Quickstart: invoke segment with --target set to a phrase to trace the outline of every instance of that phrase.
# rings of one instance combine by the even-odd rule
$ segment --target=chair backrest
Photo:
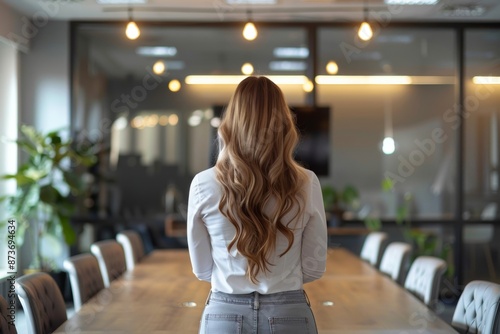
[[[109,287],[111,282],[123,274],[126,269],[126,265],[124,251],[121,245],[116,240],[105,240],[91,244],[91,253],[97,258],[105,287]]]
[[[27,323],[29,334],[42,334],[51,333],[67,320],[66,306],[61,292],[55,281],[49,274],[42,272],[38,272],[28,275],[22,276],[16,280],[16,291],[24,311]]]
[[[137,231],[127,230],[121,232],[117,234],[116,239],[122,246],[124,250],[126,262],[127,270],[131,270],[134,269],[136,263],[138,263],[144,256],[144,248],[142,240],[140,235]]]
[[[374,267],[378,268],[383,248],[388,237],[387,233],[381,232],[370,232],[367,236],[364,242],[360,255],[362,259],[367,261]]]
[[[402,285],[404,281],[407,268],[410,259],[411,245],[406,243],[400,242],[391,242],[387,247],[384,253],[381,261],[379,270],[384,273],[390,276],[393,280]]]
[[[104,283],[98,261],[97,261],[96,257],[91,254],[81,254],[72,257],[64,261],[64,267],[69,275],[72,291],[75,311],[78,311],[82,305],[104,288]]]
[[[427,306],[434,307],[438,297],[439,288],[443,274],[446,270],[447,266],[445,261],[436,257],[426,256],[418,256],[411,266],[405,282],[404,287],[415,295],[424,302]]]
[[[452,325],[461,333],[476,333],[489,334],[500,333],[500,285],[485,281],[471,281],[465,288],[457,304],[452,321]]]
[[[15,309],[11,310],[14,312],[10,313],[9,310],[8,305],[6,300],[1,296],[0,297],[0,333],[5,334],[17,334],[17,332],[16,328],[13,324],[15,320]]]
[[[153,241],[151,234],[151,231],[147,224],[144,223],[134,224],[133,229],[134,231],[138,232],[141,237],[143,243],[145,254],[148,254],[153,251],[155,247]]]

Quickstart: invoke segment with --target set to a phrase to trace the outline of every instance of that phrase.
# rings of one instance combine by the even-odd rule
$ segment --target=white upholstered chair
[[[465,288],[459,300],[454,313],[452,321],[452,326],[461,333],[469,333],[496,334],[500,333],[500,285],[485,281],[471,281]]]
[[[364,242],[360,255],[362,259],[370,263],[374,267],[378,268],[383,250],[383,248],[388,238],[387,233],[381,232],[370,232],[367,236]]]
[[[441,279],[446,270],[447,266],[445,261],[436,257],[426,256],[418,256],[411,266],[405,281],[404,287],[411,292],[421,300],[429,307],[433,308],[438,298]]]
[[[123,248],[116,240],[105,240],[91,244],[91,253],[97,258],[104,283],[105,288],[109,287],[111,282],[123,274],[126,269],[126,262]]]
[[[12,325],[15,321],[15,313],[9,313],[7,301],[0,295],[0,333],[5,334],[17,334],[16,326]]]
[[[16,291],[24,311],[27,323],[28,334],[42,334],[51,333],[67,320],[67,316],[65,303],[62,294],[53,278],[49,274],[42,272],[39,272],[23,276],[16,280]]]
[[[409,263],[411,250],[411,245],[406,243],[400,242],[392,242],[386,248],[382,257],[379,270],[384,273],[391,277],[397,283],[403,285]]]
[[[64,260],[64,267],[69,276],[71,285],[75,311],[78,311],[82,305],[104,288],[104,283],[98,261],[97,261],[96,257],[91,254],[80,254]]]
[[[121,232],[117,234],[116,238],[118,242],[122,245],[125,255],[126,263],[127,270],[132,270],[135,266],[144,256],[145,252],[143,243],[140,235],[137,231],[127,230]]]

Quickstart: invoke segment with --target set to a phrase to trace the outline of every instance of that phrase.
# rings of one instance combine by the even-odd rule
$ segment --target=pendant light
[[[130,8],[128,9],[129,15],[129,21],[126,28],[126,35],[130,40],[134,40],[138,38],[140,35],[140,30],[136,23],[132,20],[132,9]]]
[[[255,40],[258,35],[258,32],[254,24],[251,19],[251,13],[252,12],[248,11],[248,20],[243,30],[243,36],[246,40],[251,41]]]
[[[363,22],[362,22],[358,31],[358,36],[361,40],[365,41],[369,41],[373,36],[373,32],[371,27],[369,23],[368,22],[368,11],[367,6],[365,1]]]

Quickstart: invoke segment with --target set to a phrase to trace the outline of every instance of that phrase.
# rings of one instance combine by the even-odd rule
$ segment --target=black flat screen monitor
[[[290,107],[296,117],[296,124],[300,134],[299,144],[296,149],[295,155],[295,159],[305,167],[313,171],[319,176],[328,176],[329,172],[330,134],[330,111],[329,107],[311,107],[304,106],[300,107]]]
[[[329,172],[330,134],[330,107],[324,107],[294,106],[290,108],[295,116],[296,124],[300,134],[299,141],[295,153],[295,158],[302,166],[313,171],[317,176],[328,176]],[[212,133],[212,144],[210,155],[210,166],[215,165],[218,150],[217,143],[217,131],[215,128]],[[214,116],[218,117],[222,117],[225,106],[213,106]]]

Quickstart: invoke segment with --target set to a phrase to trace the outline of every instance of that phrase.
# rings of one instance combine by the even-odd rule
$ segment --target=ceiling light
[[[185,82],[186,84],[195,85],[212,85],[216,84],[237,85],[248,76],[240,75],[190,75],[186,77]],[[267,77],[276,84],[294,84],[303,85],[308,79],[305,75],[268,75]]]
[[[218,128],[219,127],[221,123],[221,119],[219,117],[215,117],[210,120],[210,125],[215,128]]]
[[[177,54],[177,50],[175,47],[163,46],[141,46],[143,47],[138,47],[136,50],[136,54],[138,54],[144,56],[152,56],[156,57],[167,56],[174,56]]]
[[[384,0],[384,3],[388,5],[433,5],[437,4],[439,0]]]
[[[153,65],[153,72],[158,75],[160,75],[164,73],[165,71],[165,65],[163,61],[159,60]]]
[[[112,4],[112,5],[117,4],[123,5],[124,4],[146,4],[147,2],[147,0],[96,0],[97,4],[101,4],[105,5]]]
[[[254,24],[251,19],[251,13],[252,12],[248,11],[248,19],[243,30],[243,37],[247,40],[251,41],[255,40],[258,35],[258,32]]]
[[[391,137],[385,137],[383,140],[382,146],[382,150],[384,154],[389,155],[394,153],[395,151],[395,142],[393,138]]]
[[[173,92],[177,92],[179,91],[181,87],[181,83],[176,79],[172,80],[171,80],[168,85],[169,89]]]
[[[127,25],[126,30],[126,35],[130,40],[134,40],[138,38],[140,35],[140,30],[137,25],[134,21],[130,21]]]
[[[360,26],[359,30],[358,31],[358,36],[361,40],[366,41],[370,40],[373,36],[373,32],[371,27],[369,23],[368,22],[368,10],[366,4],[366,0],[365,0],[364,13],[364,19]]]
[[[253,22],[248,21],[245,26],[243,31],[243,35],[245,39],[251,41],[255,40],[258,35],[258,32]]]
[[[334,85],[383,85],[406,84],[411,84],[412,80],[410,76],[328,76],[318,75],[315,80],[317,84]]]
[[[178,120],[179,120],[178,116],[175,114],[171,114],[169,117],[169,123],[174,126],[178,124]]]
[[[278,47],[273,50],[273,55],[278,58],[306,58],[309,56],[309,52],[308,48],[304,47]]]
[[[366,41],[370,40],[373,36],[373,32],[371,27],[369,23],[365,21],[360,25],[360,27],[358,31],[358,35],[361,40]]]
[[[164,126],[168,125],[169,121],[169,117],[166,115],[162,115],[161,117],[160,115],[159,121],[159,125]]]
[[[308,80],[303,84],[303,90],[307,93],[309,93],[313,91],[314,87],[314,85],[312,81]]]
[[[225,2],[230,5],[253,4],[256,5],[273,5],[277,3],[277,0],[226,0]]]
[[[129,21],[127,25],[125,33],[126,33],[127,38],[131,39],[129,40],[134,40],[138,38],[140,35],[140,30],[137,25],[132,19],[132,9],[130,8],[128,9],[129,17]]]
[[[474,76],[472,80],[474,84],[496,84],[496,85],[500,84],[500,77],[498,76]]]
[[[303,71],[307,69],[307,63],[302,61],[270,61],[269,66],[270,70],[275,71]]]
[[[327,73],[331,75],[334,75],[338,73],[338,66],[336,62],[332,60],[327,63],[326,68]]]
[[[252,64],[250,63],[244,63],[241,68],[241,72],[246,75],[250,75],[254,72],[254,68]]]

